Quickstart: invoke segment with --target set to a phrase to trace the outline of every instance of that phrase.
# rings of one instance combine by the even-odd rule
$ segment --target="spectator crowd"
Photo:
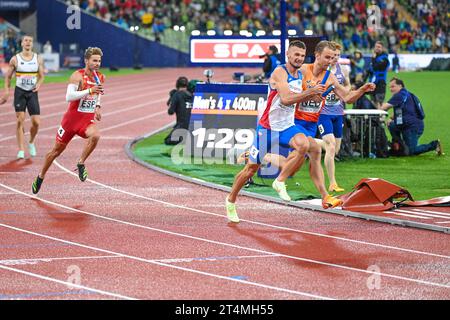
[[[287,24],[289,29],[297,30],[297,34],[303,34],[305,30],[312,30],[316,34],[327,34],[330,40],[341,42],[344,47],[344,51],[358,49],[369,51],[378,39],[387,44],[389,51],[415,52],[419,53],[448,52],[449,45],[448,28],[448,0],[399,0],[400,6],[393,0],[331,0],[327,1],[309,0],[287,0]],[[222,34],[226,30],[232,30],[236,35],[241,30],[247,30],[255,35],[258,30],[264,30],[267,34],[280,29],[279,0],[181,0],[66,0],[67,4],[74,4],[106,21],[114,23],[121,27],[128,29],[132,26],[138,26],[143,30],[149,30],[156,36],[163,34],[166,29],[184,25],[186,31],[197,30],[204,32],[208,30],[215,30],[217,34]],[[378,12],[368,10],[371,5],[376,5],[380,8]],[[376,26],[371,22],[376,18]]]

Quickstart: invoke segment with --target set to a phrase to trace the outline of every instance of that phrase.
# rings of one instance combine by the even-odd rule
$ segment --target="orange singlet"
[[[304,120],[310,122],[318,122],[319,115],[322,108],[324,104],[322,99],[322,102],[308,101],[297,104],[295,115],[295,119],[300,120]],[[306,71],[302,71],[303,76],[303,80],[302,85],[304,91],[315,86],[321,82],[326,72],[327,71],[323,71],[316,77],[314,77],[313,72],[313,68],[314,64],[305,64],[306,68]],[[325,86],[327,87],[331,84],[329,78]]]

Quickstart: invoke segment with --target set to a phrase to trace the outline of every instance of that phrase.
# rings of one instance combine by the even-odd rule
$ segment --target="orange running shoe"
[[[333,208],[334,208],[343,204],[343,201],[330,195],[327,195],[322,201],[322,205],[324,209]]]
[[[342,188],[336,184],[331,184],[329,187],[328,191],[331,192],[343,192],[346,190]]]

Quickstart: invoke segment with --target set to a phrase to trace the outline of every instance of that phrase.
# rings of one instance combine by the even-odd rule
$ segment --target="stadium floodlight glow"
[[[181,26],[180,29],[181,32],[184,32],[185,30],[185,26]]]
[[[215,36],[216,35],[216,31],[214,30],[208,30],[207,33],[208,36]]]
[[[175,30],[173,31],[179,31],[180,27],[178,25],[174,25],[173,29]]]
[[[139,26],[135,26],[135,31],[138,31],[139,30]]]
[[[289,31],[288,29],[288,35],[295,36],[297,33],[298,32],[294,29],[290,29]]]
[[[312,36],[313,34],[313,30],[306,30],[305,29],[304,34],[308,36]]]
[[[129,28],[131,32],[134,32],[135,31],[135,27],[133,26],[132,26]]]
[[[199,36],[201,34],[199,30],[193,30],[191,33],[192,36]]]
[[[279,30],[273,30],[272,33],[274,36],[280,36],[281,35],[281,31]]]
[[[224,35],[227,36],[231,36],[233,33],[233,31],[231,30],[224,30]]]
[[[256,32],[256,36],[265,36],[266,34],[267,33],[263,30],[259,30]]]
[[[247,36],[248,32],[247,30],[240,30],[239,34],[242,36]]]

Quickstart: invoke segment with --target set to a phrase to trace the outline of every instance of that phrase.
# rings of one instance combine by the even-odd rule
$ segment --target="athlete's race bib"
[[[37,77],[34,75],[21,75],[17,77],[17,85],[20,87],[25,90],[30,90],[34,89],[37,82]]]
[[[87,95],[87,96],[80,100],[79,104],[78,109],[79,112],[88,113],[94,113],[97,102],[97,95]]]
[[[327,95],[325,101],[326,99],[326,105],[335,105],[340,103],[340,99],[339,98],[336,94],[336,93],[332,91]]]
[[[298,109],[301,111],[311,113],[316,113],[320,112],[322,102],[308,101],[306,102],[301,103],[298,105]]]

